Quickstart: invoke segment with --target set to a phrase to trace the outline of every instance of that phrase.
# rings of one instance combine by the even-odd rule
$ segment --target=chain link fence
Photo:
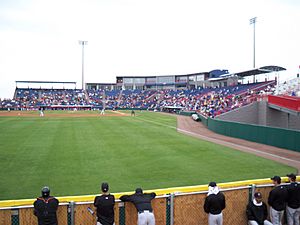
[[[156,225],[193,225],[208,224],[208,216],[204,211],[204,202],[207,195],[207,191],[201,191],[203,192],[183,193],[176,193],[168,194],[155,198],[152,202],[156,223]],[[221,189],[225,196],[226,200],[226,207],[223,213],[224,224],[236,225],[247,224],[246,211],[246,206],[251,199],[255,191],[260,191],[263,196],[263,200],[266,204],[269,193],[272,189],[272,185],[267,185],[238,187],[234,188]],[[96,225],[96,210],[94,207],[92,202],[71,202],[69,203],[64,203],[60,205],[57,212],[58,222],[59,225]],[[28,206],[26,207],[18,207],[4,208],[0,209],[0,225],[37,225],[37,219],[33,214],[33,206]],[[137,225],[137,212],[133,204],[129,203],[123,203],[117,200],[115,206],[115,225]],[[95,213],[91,213],[88,209],[89,206]]]

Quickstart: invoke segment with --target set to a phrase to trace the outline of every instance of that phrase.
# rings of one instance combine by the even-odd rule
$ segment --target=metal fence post
[[[17,209],[13,209],[15,210],[11,210],[11,224],[14,225],[19,225],[20,221],[19,220],[19,210]]]
[[[125,206],[124,202],[120,202],[118,205],[119,209],[119,225],[125,225]]]
[[[70,225],[75,225],[75,202],[73,201],[72,200],[69,204],[70,211],[71,223]]]
[[[254,197],[255,189],[256,191],[256,185],[254,184],[252,184],[250,189],[249,196],[249,202],[251,202]]]
[[[175,194],[173,193],[171,193],[170,198],[170,225],[173,225],[174,223],[174,202]]]

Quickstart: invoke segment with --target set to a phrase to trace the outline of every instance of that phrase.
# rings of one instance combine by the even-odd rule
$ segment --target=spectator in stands
[[[50,195],[50,191],[49,187],[43,187],[42,190],[42,196],[38,198],[37,199],[34,203],[34,215],[37,216],[38,220],[38,225],[58,225],[56,212],[58,208],[59,202],[55,197],[51,196]]]
[[[96,196],[94,200],[94,205],[97,209],[97,225],[113,225],[114,223],[114,211],[115,197],[109,193],[109,187],[108,183],[102,183],[101,187],[102,193],[102,195],[100,196]]]
[[[279,176],[275,176],[270,179],[274,182],[273,183],[275,188],[269,193],[268,202],[268,203],[270,207],[270,218],[271,222],[275,225],[282,225],[282,220],[285,208],[286,208],[286,205],[287,191],[285,187],[281,185],[281,179]]]
[[[134,194],[130,195],[124,195],[120,197],[120,200],[124,202],[132,202],[136,208],[138,212],[138,225],[155,225],[155,218],[153,212],[152,205],[151,207],[151,202],[156,196],[155,192],[149,193],[143,193],[143,191],[141,188],[137,188]]]
[[[288,225],[299,225],[300,209],[300,184],[296,182],[296,175],[292,173],[287,175],[289,179],[290,184],[287,187],[287,193],[288,191],[287,200],[287,208],[286,206],[287,221]]]
[[[211,225],[222,225],[223,223],[223,216],[222,212],[225,208],[226,207],[225,202],[225,197],[223,193],[221,193],[216,183],[217,182],[210,182],[208,186],[208,192],[204,205],[204,211],[209,214],[208,220],[208,224]]]
[[[248,222],[249,225],[272,225],[272,223],[267,220],[268,215],[267,206],[263,201],[262,203],[262,195],[260,192],[256,192],[254,195],[254,199],[248,204],[246,211]]]

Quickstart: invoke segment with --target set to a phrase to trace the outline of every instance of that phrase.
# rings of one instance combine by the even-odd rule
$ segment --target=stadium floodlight
[[[253,68],[255,68],[255,26],[257,17],[254,17],[250,19],[250,25],[254,24],[253,25]]]
[[[88,41],[85,41],[79,40],[79,43],[82,47],[82,87],[83,91],[85,89],[84,84],[84,46],[87,45]]]
[[[250,25],[254,24],[253,25],[253,67],[255,70],[255,26],[257,17],[254,17],[250,19]],[[255,81],[255,74],[254,76],[254,83]]]

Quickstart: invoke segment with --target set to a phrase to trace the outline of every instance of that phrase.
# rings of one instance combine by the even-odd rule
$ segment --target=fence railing
[[[156,225],[182,225],[207,224],[208,217],[203,208],[204,202],[207,195],[207,185],[196,186],[181,188],[162,189],[155,192],[161,194],[151,202],[154,210]],[[219,186],[224,194],[226,199],[226,207],[223,212],[224,218],[224,224],[236,225],[247,224],[246,212],[246,206],[252,198],[255,191],[260,191],[263,196],[263,200],[266,204],[268,196],[273,186],[270,179],[262,179],[260,180],[253,180],[219,184]],[[87,209],[89,207],[94,210],[93,201],[94,196],[81,198],[83,199],[89,198],[89,201],[79,201],[81,197],[75,197],[76,201],[70,196],[69,201],[60,203],[57,213],[58,221],[59,225],[96,225],[96,216],[91,214]],[[18,201],[0,201],[0,225],[37,225],[37,219],[33,214],[33,204],[28,205],[16,206]],[[130,203],[124,203],[117,200],[115,206],[115,225],[137,225],[137,213],[135,207]],[[114,195],[118,198],[123,193],[119,193]],[[68,198],[59,198],[57,199],[65,201]],[[283,183],[287,181],[287,178],[282,178]],[[172,192],[162,194],[169,191]]]

